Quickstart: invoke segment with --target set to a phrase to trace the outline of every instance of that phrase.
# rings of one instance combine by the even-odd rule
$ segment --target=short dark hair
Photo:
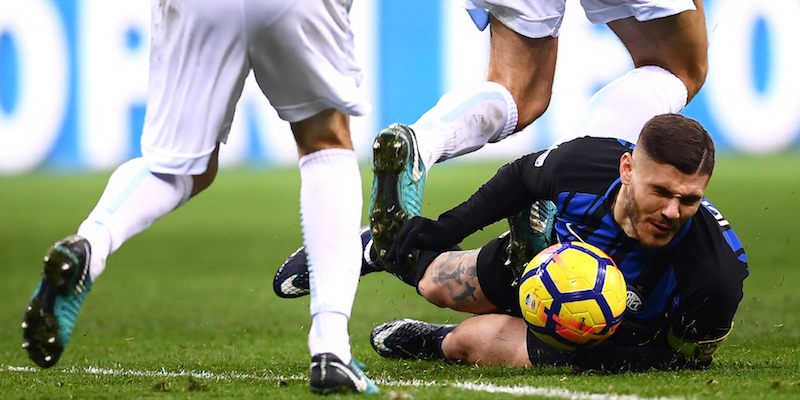
[[[682,173],[687,174],[694,174],[711,175],[715,164],[715,149],[713,141],[710,135],[699,122],[687,117],[677,114],[663,114],[653,118],[645,124],[639,137],[636,147],[643,151],[657,163],[672,165]]]

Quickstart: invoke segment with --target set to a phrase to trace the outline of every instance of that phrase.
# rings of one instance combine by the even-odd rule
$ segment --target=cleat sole
[[[89,243],[78,236],[74,235],[55,243],[47,252],[43,259],[44,265],[40,285],[35,292],[26,309],[21,326],[23,330],[23,347],[28,353],[29,358],[42,368],[49,368],[58,362],[68,340],[71,330],[65,334],[59,321],[55,310],[57,301],[63,301],[63,297],[69,296],[78,297],[81,303],[91,284],[88,278],[88,257],[90,253]],[[73,252],[69,247],[77,244]],[[62,302],[59,310],[64,309]],[[83,263],[79,257],[83,258]]]
[[[407,143],[396,135],[379,135],[376,139],[373,146],[373,158],[374,178],[376,182],[376,192],[370,218],[370,225],[374,246],[378,251],[378,256],[384,258],[394,239],[403,227],[408,216],[401,206],[398,196],[400,192],[398,178],[405,168],[409,149]],[[391,265],[386,265],[386,270],[391,273],[402,273],[405,266]]]
[[[58,335],[60,328],[57,318],[52,314],[45,313],[41,306],[40,298],[34,298],[29,305],[29,311],[25,312],[23,323],[23,335],[24,337],[23,348],[28,352],[29,358],[42,368],[48,368],[54,365],[57,361],[64,349],[62,342],[58,339]]]

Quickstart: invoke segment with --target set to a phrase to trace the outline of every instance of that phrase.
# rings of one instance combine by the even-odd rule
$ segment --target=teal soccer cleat
[[[420,215],[427,172],[419,152],[415,134],[410,127],[400,124],[393,124],[379,133],[373,144],[373,160],[374,174],[369,209],[371,234],[378,257],[382,259],[387,255],[395,238],[407,220]],[[405,276],[414,263],[413,256],[403,265],[386,265],[386,270],[398,276]]]
[[[91,249],[88,241],[75,234],[55,243],[44,256],[44,267],[41,280],[35,290],[25,313],[22,324],[24,341],[22,347],[26,349],[31,360],[41,367],[48,368],[56,364],[59,359],[71,336],[81,306],[92,284],[89,274],[89,264]]]
[[[345,394],[349,393],[364,394],[374,394],[379,393],[378,387],[365,375],[361,369],[365,366],[354,358],[349,364],[345,364],[335,355],[331,353],[324,353],[313,356],[310,368],[310,376],[309,383],[311,392],[317,394],[331,394],[338,393]]]
[[[523,271],[529,262],[540,252],[551,245],[557,242],[554,227],[557,211],[556,205],[552,201],[546,200],[538,200],[532,204],[531,209],[526,209],[518,214],[508,218],[510,239],[506,250],[508,255],[505,265],[511,268],[516,278],[513,285],[517,285]]]

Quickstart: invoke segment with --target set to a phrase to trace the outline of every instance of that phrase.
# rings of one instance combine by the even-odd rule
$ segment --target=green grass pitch
[[[291,399],[312,397],[307,388],[309,356],[307,348],[308,298],[285,300],[272,294],[272,276],[285,257],[301,243],[299,220],[299,174],[296,169],[222,170],[213,187],[129,242],[110,258],[106,272],[96,283],[86,301],[72,339],[59,364],[49,370],[38,370],[21,347],[21,317],[41,270],[41,258],[49,244],[73,232],[95,204],[105,185],[108,174],[78,175],[35,174],[0,178],[0,399],[133,398],[164,399],[245,398]],[[387,274],[370,274],[361,280],[351,322],[353,354],[367,365],[367,373],[378,381],[382,391],[375,399],[504,399],[508,398],[641,399],[663,398],[800,399],[800,236],[797,232],[800,219],[800,159],[795,154],[766,157],[721,157],[707,195],[733,225],[747,249],[751,270],[732,333],[710,369],[703,371],[659,372],[613,375],[574,375],[566,368],[522,369],[383,359],[373,351],[367,339],[372,328],[380,323],[402,317],[457,323],[467,316],[427,304],[415,291]],[[491,176],[501,163],[453,163],[437,166],[428,182],[423,213],[433,217],[462,201]],[[505,230],[497,223],[465,240],[464,248],[476,247]],[[364,188],[367,197],[372,177],[364,167]]]

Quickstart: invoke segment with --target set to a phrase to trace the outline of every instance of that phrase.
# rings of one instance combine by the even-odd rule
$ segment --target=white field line
[[[571,391],[567,389],[553,388],[545,388],[526,386],[499,386],[491,384],[463,383],[456,383],[449,386],[462,389],[471,390],[489,393],[498,393],[511,394],[516,396],[525,395],[533,395],[551,398],[555,398],[575,400],[680,400],[684,398],[667,397],[647,398],[640,397],[636,395],[629,395],[609,393],[592,393]]]
[[[575,391],[559,388],[550,388],[526,386],[500,386],[496,385],[464,382],[448,383],[439,383],[435,381],[411,380],[396,380],[389,378],[372,379],[377,385],[410,387],[448,386],[471,391],[490,393],[503,393],[517,396],[530,395],[552,398],[575,400],[683,400],[683,398],[666,397],[646,398],[635,395],[628,395],[609,393],[592,393]],[[261,375],[232,372],[223,374],[201,371],[181,371],[173,372],[163,369],[159,371],[143,371],[127,369],[113,369],[93,367],[80,368],[72,367],[61,371],[67,373],[78,373],[98,375],[153,377],[191,377],[202,379],[221,381],[248,379],[271,381],[300,380],[308,379],[306,375]],[[22,367],[10,366],[3,368],[0,364],[0,370],[5,369],[10,372],[39,372],[43,370],[32,367]]]

